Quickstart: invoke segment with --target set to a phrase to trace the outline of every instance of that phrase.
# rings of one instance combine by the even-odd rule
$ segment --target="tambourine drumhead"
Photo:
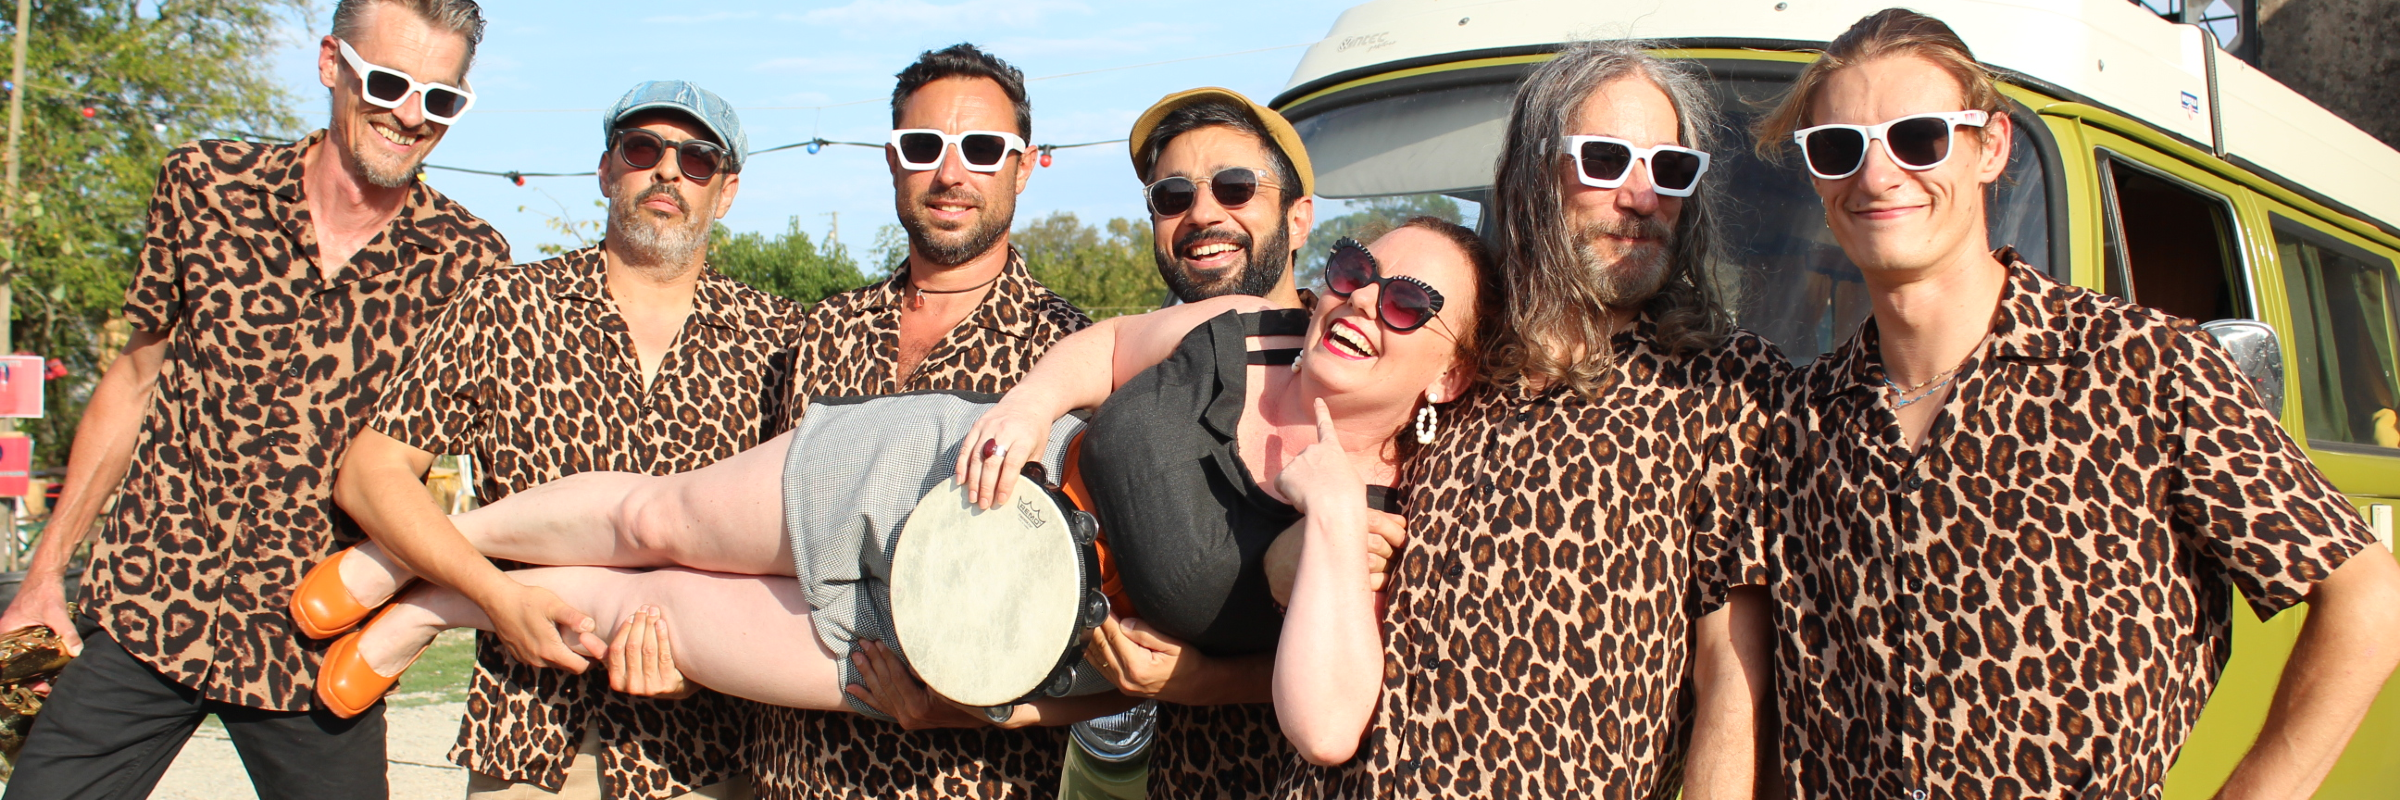
[[[1073,636],[1082,612],[1083,569],[1068,517],[1039,484],[1019,475],[1008,505],[988,511],[975,508],[955,480],[945,480],[921,499],[903,527],[891,563],[890,600],[894,632],[909,664],[932,690],[960,703],[991,707],[1015,702],[1046,684]]]

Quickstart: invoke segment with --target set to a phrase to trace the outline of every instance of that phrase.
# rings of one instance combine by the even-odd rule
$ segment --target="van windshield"
[[[1772,164],[1753,155],[1749,126],[1783,97],[1798,66],[1757,62],[1710,61],[1717,98],[1726,118],[1706,180],[1719,199],[1725,239],[1719,254],[1739,324],[1775,342],[1795,362],[1805,362],[1841,344],[1868,315],[1868,302],[1858,271],[1843,254],[1824,224],[1822,208],[1798,159]],[[1519,73],[1492,72],[1488,80],[1454,77],[1412,92],[1403,87],[1380,98],[1317,111],[1297,107],[1295,126],[1302,133],[1316,168],[1321,196],[1351,198],[1437,193],[1468,201],[1485,200]],[[2031,133],[2020,123],[2005,176],[1995,184],[1987,208],[1993,246],[2014,245],[2035,268],[2050,269],[2049,181]]]

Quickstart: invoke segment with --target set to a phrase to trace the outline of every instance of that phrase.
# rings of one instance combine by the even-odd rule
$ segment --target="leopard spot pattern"
[[[134,329],[165,334],[165,355],[114,511],[103,518],[81,602],[133,656],[208,700],[276,712],[310,709],[315,670],[326,643],[299,636],[288,615],[288,593],[309,565],[364,538],[330,497],[334,470],[421,325],[433,319],[471,277],[508,262],[508,243],[493,229],[424,183],[416,183],[390,226],[342,264],[322,265],[302,186],[303,154],[325,137],[322,130],[290,145],[203,141],[177,147],[165,159],[151,200],[142,247],[126,292],[124,311]]]
[[[836,798],[1054,798],[1065,747],[1063,728],[906,731],[895,725],[848,713],[772,708],[757,716],[747,752],[761,800]],[[892,394],[921,389],[1005,393],[1056,340],[1091,324],[1085,314],[1034,280],[1013,248],[1007,265],[982,304],[935,346],[911,376],[894,376],[899,346],[899,316],[906,271],[876,284],[830,297],[808,312],[799,341],[801,355],[790,407],[805,408],[807,398]]]
[[[1686,679],[1690,625],[1722,605],[1729,587],[1763,581],[1755,531],[1767,414],[1789,365],[1772,345],[1744,331],[1700,353],[1672,354],[1655,344],[1655,327],[1646,317],[1613,342],[1618,361],[1591,396],[1507,386],[1480,390],[1443,411],[1437,441],[1412,470],[1408,514],[1412,539],[1397,565],[1383,625],[1386,646],[1383,691],[1359,751],[1349,763],[1325,769],[1293,760],[1278,793],[1293,798],[1599,797],[1614,800],[1673,797],[1678,790],[1693,701]]]
[[[1913,458],[1882,393],[1883,369],[1874,324],[1798,376],[1772,439],[1779,467],[1767,550],[1776,602],[1783,776],[1798,797],[2155,798],[2229,656],[2235,591],[2263,619],[2301,600],[2312,585],[2374,539],[2347,501],[2313,466],[2221,350],[2191,323],[2049,279],[2002,251],[2010,272],[1987,346],[1958,367],[1951,395]]]
[[[1241,704],[1196,707],[1162,703],[1158,707],[1157,729],[1149,763],[1148,796],[1157,800],[1238,800],[1265,797],[1279,785],[1287,768],[1299,757],[1282,732],[1271,703]]]
[[[607,293],[604,260],[595,247],[493,272],[472,283],[410,351],[408,365],[379,405],[373,428],[427,452],[472,455],[478,468],[478,497],[494,499],[569,475],[596,470],[661,474],[697,469],[770,439],[789,426],[783,401],[794,363],[800,307],[707,269],[697,281],[693,313],[645,387],[631,334]],[[668,798],[740,774],[739,752],[755,703],[708,692],[678,701],[639,698],[610,691],[602,668],[578,675],[519,664],[487,633],[478,637],[478,666],[453,760],[479,773],[556,790],[584,730],[593,728],[601,743],[598,767],[609,798]]]

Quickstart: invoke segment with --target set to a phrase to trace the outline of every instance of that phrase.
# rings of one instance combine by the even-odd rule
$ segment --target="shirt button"
[[[1905,482],[1906,489],[1915,490],[1921,488],[1923,481],[1921,476],[1911,475]]]

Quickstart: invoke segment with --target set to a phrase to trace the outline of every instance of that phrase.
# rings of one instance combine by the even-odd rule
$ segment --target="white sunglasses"
[[[948,149],[956,147],[964,166],[972,172],[996,173],[1010,153],[1026,151],[1026,141],[1015,133],[975,130],[952,134],[935,129],[904,129],[892,131],[889,143],[903,168],[912,171],[936,170]]]
[[[1912,114],[1870,126],[1839,124],[1820,125],[1794,132],[1793,139],[1801,148],[1809,171],[1819,179],[1836,180],[1851,176],[1862,169],[1871,143],[1880,139],[1893,162],[1910,171],[1927,171],[1945,162],[1950,153],[1954,131],[1958,126],[1983,127],[1989,119],[1983,110]]]
[[[1571,135],[1564,137],[1569,155],[1577,163],[1577,174],[1583,185],[1612,190],[1623,185],[1630,175],[1632,163],[1639,161],[1648,169],[1654,189],[1659,196],[1688,197],[1695,192],[1700,178],[1709,165],[1709,154],[1703,151],[1672,145],[1643,148],[1620,138],[1591,135]]]
[[[469,90],[441,83],[416,81],[409,73],[365,62],[346,41],[336,39],[340,53],[352,70],[360,76],[362,83],[362,97],[369,103],[385,109],[398,109],[410,94],[420,94],[423,115],[427,120],[446,125],[454,124],[474,103],[474,94]]]

